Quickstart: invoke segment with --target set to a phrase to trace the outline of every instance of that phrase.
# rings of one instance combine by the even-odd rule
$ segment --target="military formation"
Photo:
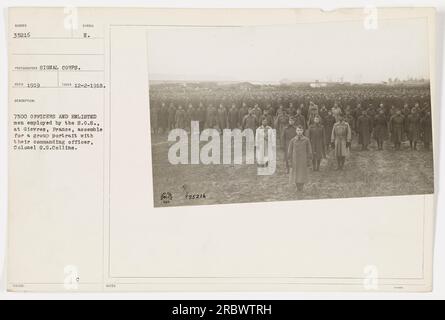
[[[354,150],[369,151],[371,144],[376,152],[386,149],[397,151],[401,150],[403,141],[409,142],[409,150],[430,150],[432,138],[432,126],[429,85],[391,87],[386,85],[340,85],[324,88],[311,88],[307,86],[283,86],[240,84],[236,85],[220,85],[212,84],[165,84],[150,87],[150,112],[152,135],[162,135],[175,128],[190,130],[190,121],[199,121],[200,129],[213,128],[221,131],[225,129],[243,129],[272,128],[276,130],[277,142],[284,155],[284,165],[292,182],[296,184],[298,190],[303,190],[303,186],[308,180],[308,158],[313,171],[319,171],[321,161],[329,151],[333,150],[337,163],[336,170],[343,170],[353,142],[359,147]]]

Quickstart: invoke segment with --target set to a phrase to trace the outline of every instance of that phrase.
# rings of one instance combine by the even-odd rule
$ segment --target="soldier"
[[[238,127],[238,118],[239,112],[237,108],[236,107],[235,103],[233,103],[229,111],[228,116],[228,124],[230,129],[232,130]]]
[[[415,112],[417,113],[421,111],[420,109],[421,109],[419,104],[417,101],[414,106]]]
[[[293,117],[295,116],[297,108],[295,108],[292,102],[290,102],[287,110],[288,114]]]
[[[370,142],[370,138],[372,129],[372,124],[370,119],[367,114],[367,111],[362,111],[362,115],[357,119],[357,132],[359,136],[359,142],[362,146],[362,150],[368,150],[368,146]]]
[[[215,128],[215,125],[216,127],[218,122],[217,119],[217,111],[213,104],[210,104],[207,109],[206,120],[206,128]]]
[[[253,109],[253,113],[255,116],[257,121],[256,126],[256,127],[260,125],[261,124],[260,121],[261,123],[262,113],[263,113],[261,108],[260,108],[258,104],[255,104],[254,108]]]
[[[369,106],[367,110],[367,115],[369,118],[371,122],[371,127],[373,127],[373,121],[377,113],[376,112],[374,105],[370,104],[369,105]]]
[[[281,146],[283,142],[283,138],[284,130],[287,125],[289,121],[289,118],[282,109],[278,109],[278,113],[276,118],[274,122],[274,125],[277,131],[277,135],[280,143]]]
[[[299,108],[301,111],[301,113],[304,117],[306,119],[309,113],[308,109],[308,105],[306,105],[303,103],[301,103]]]
[[[355,132],[356,128],[355,120],[351,112],[352,111],[347,110],[345,113],[345,118],[344,116],[345,122],[346,122],[350,125],[351,131],[351,132]]]
[[[253,109],[249,109],[249,110],[248,114],[244,117],[243,122],[243,130],[247,129],[251,129],[255,135],[255,133],[257,120],[255,115]]]
[[[187,127],[187,122],[186,124],[187,116],[185,110],[183,109],[181,105],[179,105],[175,115],[175,120],[176,128],[186,129]]]
[[[419,116],[420,116],[422,120],[423,119],[427,112],[430,111],[430,107],[428,103],[426,101],[423,105],[422,109],[421,107],[421,113],[420,111]]]
[[[266,117],[262,117],[262,125],[257,128],[255,137],[256,147],[258,152],[257,157],[257,163],[259,167],[264,167],[268,165],[269,157],[270,155],[268,154],[269,150],[268,141],[269,134],[269,130],[273,129],[268,125],[268,121]],[[259,148],[259,144],[264,142],[263,149]],[[267,157],[266,155],[267,152]]]
[[[303,191],[304,185],[309,179],[309,175],[307,163],[308,159],[310,159],[312,154],[311,145],[309,139],[303,135],[304,128],[298,125],[296,129],[296,134],[294,138],[290,141],[288,148],[287,157],[291,162],[291,169],[290,173],[289,178],[290,183],[295,183],[298,191],[300,192]]]
[[[386,114],[386,109],[383,103],[380,103],[379,106],[377,113],[378,116],[380,114],[380,110],[383,110],[383,116],[384,114],[386,118],[385,112]]]
[[[311,145],[312,153],[312,157],[313,171],[319,171],[320,167],[321,159],[326,157],[325,146],[325,131],[323,125],[320,124],[320,117],[316,115],[313,120],[313,124],[310,125],[308,131],[308,137],[310,141]]]
[[[248,114],[249,109],[244,101],[243,103],[242,101],[242,105],[240,109],[239,108],[238,122],[241,126],[242,125],[244,117]]]
[[[345,121],[349,123],[350,125],[351,127],[352,123],[350,123],[346,120],[346,115],[348,114],[352,115],[350,116],[353,117],[352,114],[352,109],[350,105],[347,105],[344,111],[345,111]],[[351,128],[352,130],[352,127]]]
[[[161,105],[159,112],[158,120],[160,131],[163,133],[168,130],[168,110],[164,102],[162,102]]]
[[[374,137],[377,142],[378,150],[383,150],[383,143],[385,139],[386,139],[388,134],[388,130],[387,128],[388,126],[386,118],[384,109],[380,109],[378,114],[375,116],[374,125]]]
[[[321,121],[324,125],[324,120],[327,116],[328,115],[328,111],[325,105],[322,105],[319,111],[319,114],[321,118]]]
[[[317,110],[313,111],[313,113],[310,117],[309,121],[307,123],[307,127],[308,127],[314,123],[315,116],[316,117],[320,118],[319,119],[320,124],[322,124],[322,119],[320,115],[319,116],[319,112],[320,111]]]
[[[217,117],[218,127],[221,132],[222,132],[223,129],[227,128],[227,113],[226,108],[222,105],[224,104],[220,104],[218,109],[217,112]]]
[[[206,110],[202,102],[200,102],[197,111],[197,119],[199,122],[199,126],[201,132],[204,128],[206,119]]]
[[[408,104],[409,103],[405,103],[403,108],[402,111],[402,115],[404,118],[404,127],[403,138],[408,138],[409,133],[408,132],[408,125],[407,120],[408,122],[408,117],[409,117],[411,113],[411,109]]]
[[[281,113],[284,113],[284,109],[283,105],[280,104],[276,112],[276,116],[277,116]]]
[[[153,106],[149,108],[151,112],[150,117],[151,131],[153,134],[157,134],[158,133],[158,129],[159,113],[160,109],[157,104],[153,104]]]
[[[402,114],[401,110],[397,110],[395,114],[391,118],[389,124],[389,130],[391,134],[391,139],[394,144],[395,151],[396,150],[400,150],[403,137],[404,129],[404,124],[405,120]]]
[[[299,108],[298,108],[294,117],[296,127],[297,126],[301,126],[305,131],[307,128],[305,117],[302,114],[302,110]]]
[[[396,116],[397,111],[396,107],[393,105],[390,107],[389,114],[389,119],[391,119],[395,114]]]
[[[263,114],[263,118],[266,118],[267,122],[267,126],[273,127],[274,123],[272,113],[270,109],[265,109]]]
[[[349,151],[351,144],[351,130],[349,124],[345,122],[341,113],[337,115],[339,121],[334,124],[331,136],[331,145],[334,150],[338,165],[337,170],[342,170],[344,167],[346,157],[349,155]]]
[[[410,146],[411,150],[417,150],[417,141],[419,140],[420,136],[420,119],[417,110],[419,110],[415,107],[414,107],[411,112],[406,122],[407,126],[408,140],[409,138]]]
[[[170,103],[168,111],[168,130],[170,130],[174,129],[176,124],[175,120],[176,112],[176,108],[173,103]]]
[[[311,124],[313,120],[313,119],[318,113],[318,106],[316,105],[311,101],[309,106],[308,113],[308,119],[307,117],[308,124]]]
[[[361,103],[358,103],[354,111],[353,112],[353,116],[356,121],[360,115],[361,116],[363,109]],[[352,125],[351,123],[350,125]]]
[[[273,127],[274,110],[274,109],[270,103],[268,103],[263,113],[267,113],[268,121],[270,121],[269,124],[269,126]]]
[[[327,115],[324,120],[325,134],[325,141],[326,149],[331,143],[331,135],[333,127],[336,121],[335,117],[332,115],[332,111],[329,110]]]
[[[195,109],[191,103],[190,103],[186,112],[186,119],[187,127],[191,132],[191,122],[193,121],[197,121],[197,113]]]
[[[432,130],[431,111],[427,110],[424,117],[421,119],[420,124],[423,139],[424,147],[425,151],[430,149],[430,144],[432,140]]]
[[[332,109],[332,113],[336,120],[336,122],[338,122],[340,118],[339,119],[339,115],[343,114],[342,113],[342,111],[337,102],[336,103],[335,101],[334,106]]]
[[[289,173],[288,151],[289,144],[291,140],[295,137],[296,133],[296,129],[295,120],[293,117],[290,117],[288,121],[289,121],[288,125],[284,128],[282,142],[282,147],[284,152],[284,156],[286,167],[287,173]]]

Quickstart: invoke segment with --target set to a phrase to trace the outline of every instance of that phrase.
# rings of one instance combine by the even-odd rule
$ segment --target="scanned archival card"
[[[156,206],[212,204],[286,200],[432,194],[434,189],[433,168],[431,102],[430,90],[427,19],[380,21],[378,29],[371,32],[362,27],[363,21],[341,21],[287,26],[206,28],[196,27],[151,29],[147,32],[153,167],[153,186]]]
[[[9,13],[9,185],[10,189],[8,275],[10,291],[65,291],[244,290],[430,291],[432,287],[432,261],[435,199],[434,160],[437,153],[435,10],[426,8],[346,9],[327,13],[316,9],[228,9],[56,8],[10,8]]]

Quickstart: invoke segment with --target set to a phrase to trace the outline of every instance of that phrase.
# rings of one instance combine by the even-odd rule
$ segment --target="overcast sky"
[[[380,82],[396,77],[403,79],[408,77],[429,78],[427,24],[424,19],[406,19],[404,20],[380,20],[378,30],[364,30],[363,21],[303,24],[291,26],[257,27],[191,27],[151,29],[147,32],[148,45],[149,75],[151,80],[217,80],[275,82],[285,79],[296,81],[335,81],[343,77],[343,81],[358,82]]]

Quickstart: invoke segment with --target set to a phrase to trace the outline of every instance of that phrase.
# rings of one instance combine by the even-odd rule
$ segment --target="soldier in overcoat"
[[[297,126],[296,131],[296,136],[292,138],[289,144],[288,151],[288,157],[291,164],[291,168],[289,178],[290,183],[295,184],[299,192],[303,191],[304,185],[306,183],[309,181],[309,172],[307,162],[312,156],[311,144],[308,138],[303,135],[304,129],[302,126]]]
[[[375,116],[373,134],[374,134],[374,138],[377,142],[378,150],[383,150],[383,143],[386,138],[387,140],[388,132],[388,124],[386,118],[384,109],[380,109],[378,114]]]
[[[367,111],[362,111],[362,115],[357,119],[356,127],[359,139],[358,143],[362,145],[362,150],[368,150],[368,146],[370,142],[370,140],[372,129],[372,122],[370,118],[367,114]]]
[[[432,139],[432,126],[431,111],[427,110],[424,117],[421,119],[420,124],[424,146],[424,150],[429,150]]]
[[[416,150],[417,148],[417,143],[420,138],[420,118],[416,108],[413,108],[410,115],[408,117],[406,121],[407,129],[406,127],[407,134],[408,140],[409,138],[410,146],[411,150]]]
[[[396,112],[391,118],[389,122],[389,130],[391,135],[391,139],[394,144],[395,151],[396,150],[400,150],[402,141],[403,139],[405,120],[404,116],[402,114],[401,110],[397,110]]]
[[[351,144],[351,131],[350,127],[348,123],[344,121],[343,115],[340,113],[338,116],[338,121],[334,125],[331,136],[331,145],[334,150],[335,155],[337,160],[337,166],[338,164],[337,170],[342,170],[344,167],[346,157],[349,155],[349,151]]]
[[[310,141],[311,145],[312,153],[312,159],[313,171],[319,171],[320,167],[321,159],[326,157],[325,146],[325,130],[323,126],[320,122],[320,116],[315,116],[313,120],[313,124],[310,125],[308,129],[308,137]]]
[[[292,116],[291,118],[290,116],[288,125],[284,128],[282,142],[282,147],[284,151],[284,156],[286,167],[286,168],[288,174],[290,169],[289,164],[288,149],[290,141],[294,138],[296,134],[296,129],[295,120]]]

